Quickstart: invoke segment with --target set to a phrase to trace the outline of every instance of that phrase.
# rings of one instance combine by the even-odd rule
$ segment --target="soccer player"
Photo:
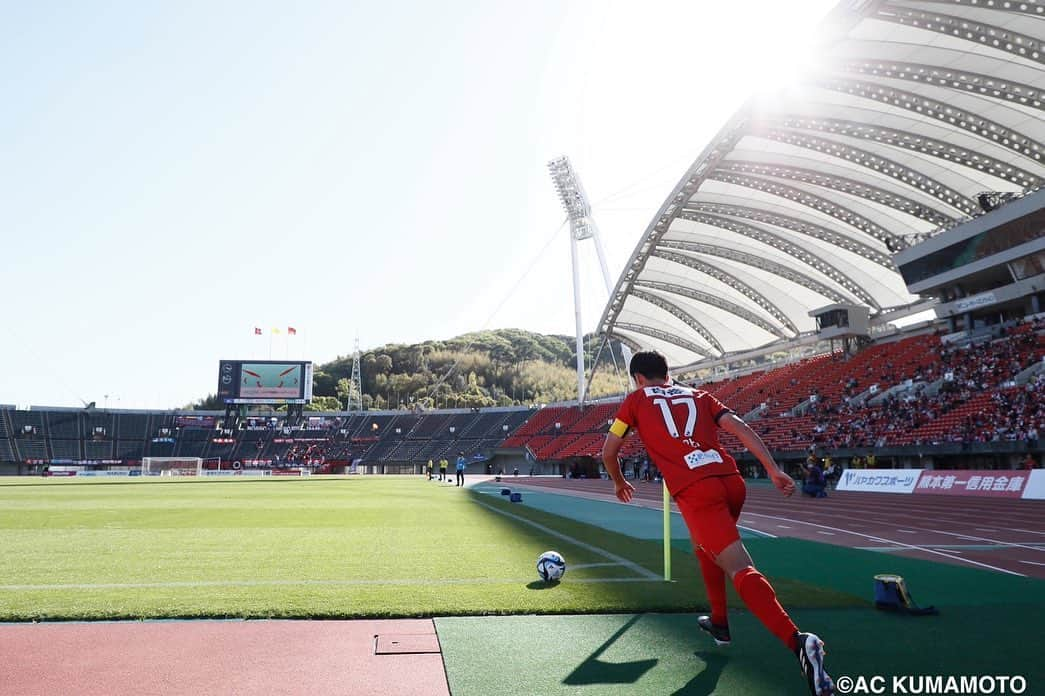
[[[718,443],[717,428],[734,435],[765,467],[774,485],[787,497],[794,493],[794,481],[780,470],[760,437],[741,419],[709,393],[671,382],[665,357],[657,352],[639,352],[633,356],[629,369],[637,387],[622,403],[606,439],[602,454],[605,467],[614,482],[616,495],[624,503],[630,502],[635,488],[622,475],[617,455],[629,429],[637,430],[651,459],[659,469],[686,522],[698,558],[711,607],[711,616],[698,616],[698,625],[721,646],[730,644],[725,583],[727,575],[750,611],[798,658],[812,696],[832,696],[835,686],[823,667],[824,643],[816,634],[801,632],[779,603],[770,582],[755,568],[736,526],[747,491],[733,458]]]

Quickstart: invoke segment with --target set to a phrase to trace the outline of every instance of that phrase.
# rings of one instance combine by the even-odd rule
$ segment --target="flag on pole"
[[[259,327],[254,327],[254,335],[262,335],[262,329]]]
[[[281,334],[281,330],[279,328],[273,327],[272,329],[272,333],[277,335]]]
[[[296,328],[292,327],[288,327],[287,330],[288,335],[295,335],[298,333],[297,332]]]

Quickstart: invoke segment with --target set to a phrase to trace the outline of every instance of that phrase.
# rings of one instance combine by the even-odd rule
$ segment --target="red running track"
[[[747,501],[740,519],[741,526],[766,534],[817,541],[855,548],[882,550],[901,555],[1019,575],[1045,578],[1045,501],[845,492],[829,491],[829,498],[813,499],[799,494],[787,499],[770,485],[759,483],[748,487]],[[569,480],[558,478],[512,478],[510,484],[553,488],[600,499],[615,500],[612,484],[606,480]],[[637,482],[634,503],[661,510],[662,492],[660,483]]]

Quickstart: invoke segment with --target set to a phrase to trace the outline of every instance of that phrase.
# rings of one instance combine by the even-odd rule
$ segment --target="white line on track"
[[[1019,562],[1026,564],[1028,564],[1038,566],[1045,566],[1045,563],[1031,561],[1021,560]]]
[[[904,547],[908,549],[938,555],[1008,574],[1026,577],[1025,575],[1014,571],[956,556],[952,554],[935,551],[930,548],[908,544],[902,542],[881,537],[813,523],[783,518],[776,516],[749,512],[750,515],[785,521],[797,522],[803,524],[861,537],[880,542]]]
[[[824,531],[818,531],[819,534],[826,535],[832,535],[836,534],[834,532]]]
[[[981,537],[950,532],[913,525],[909,525],[913,529],[895,529],[896,532],[908,534],[916,534],[919,532],[928,532],[969,540],[985,542],[1000,546],[1016,548],[1024,548],[1037,551],[1043,551],[1041,549],[1016,542],[1009,542],[994,538]],[[884,525],[897,524],[889,519],[879,519],[879,524]],[[1027,530],[1008,530],[1011,531],[1029,531]],[[748,514],[758,514],[756,513],[745,513]],[[871,519],[866,517],[863,519]]]
[[[88,583],[29,585],[0,585],[0,591],[43,591],[172,588],[234,587],[336,586],[454,586],[484,584],[508,584],[529,583],[536,578],[463,578],[434,580],[425,578],[420,579],[330,580],[255,580],[205,581],[122,583]],[[658,576],[653,578],[571,578],[568,582],[587,584],[610,583],[619,583],[664,581]]]
[[[626,567],[644,578],[662,580],[660,576],[634,562],[612,553],[601,548],[587,543],[515,514],[502,510],[475,499],[476,504],[495,513],[508,517],[522,523],[533,527],[549,535],[566,541],[572,544],[608,559]]]
[[[924,531],[929,531],[935,533],[975,541],[989,542],[1000,547],[1019,548],[1027,549],[1037,551],[1045,551],[1045,549],[1015,542],[1006,542],[1001,540],[942,531],[942,530],[927,529]]]

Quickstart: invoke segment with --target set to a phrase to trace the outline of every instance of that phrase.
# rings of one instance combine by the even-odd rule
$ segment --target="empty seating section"
[[[47,414],[48,433],[50,438],[55,439],[69,439],[78,440],[81,435],[79,425],[79,414],[75,412],[51,412]]]
[[[151,434],[148,432],[149,416],[146,414],[118,414],[116,421],[117,425],[116,436],[121,440],[142,440]]]
[[[51,457],[48,450],[46,441],[42,437],[33,439],[27,438],[15,438],[13,442],[16,458],[22,460],[49,460]]]
[[[408,434],[409,439],[430,439],[450,434],[448,428],[453,416],[448,414],[432,414],[430,415],[422,416],[416,425],[412,428]]]
[[[80,460],[84,458],[81,448],[81,439],[50,439],[52,457],[55,459]]]

